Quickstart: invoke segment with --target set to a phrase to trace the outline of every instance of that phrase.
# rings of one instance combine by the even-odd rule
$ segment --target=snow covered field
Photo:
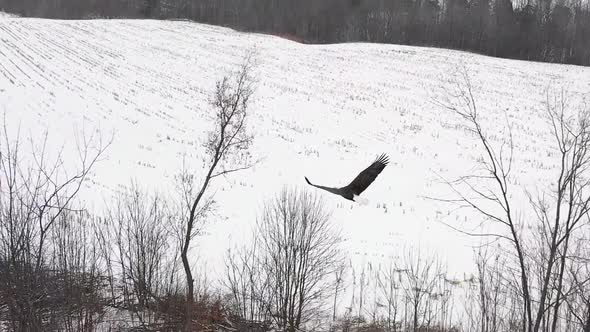
[[[0,10],[0,19],[5,18],[15,18],[19,16],[14,14],[2,12]]]
[[[169,192],[185,152],[199,163],[206,131],[211,127],[208,99],[216,81],[238,65],[247,51],[256,48],[258,65],[255,72],[258,84],[249,125],[255,135],[254,156],[262,160],[255,168],[215,181],[213,189],[217,191],[218,212],[197,245],[202,257],[219,273],[225,251],[248,235],[264,200],[273,196],[285,183],[305,186],[304,175],[314,183],[332,186],[345,185],[384,151],[392,162],[364,194],[370,205],[361,206],[320,191],[333,213],[333,221],[342,231],[353,264],[386,262],[408,244],[436,249],[457,277],[472,269],[470,241],[437,221],[441,220],[459,226],[479,222],[425,198],[445,193],[435,174],[452,178],[469,170],[480,153],[477,142],[457,125],[459,119],[431,103],[432,95],[449,85],[450,72],[463,63],[471,73],[485,126],[492,132],[506,123],[506,114],[513,127],[517,151],[515,173],[520,183],[532,183],[547,178],[555,166],[546,149],[550,140],[542,118],[544,90],[551,81],[577,94],[590,92],[590,68],[498,59],[450,50],[373,44],[303,45],[271,36],[238,32],[229,29],[181,21],[121,20],[60,21],[3,17],[0,21],[0,107],[12,128],[20,121],[22,133],[37,135],[47,127],[53,142],[71,141],[74,126],[99,127],[104,136],[114,133],[114,142],[85,188],[84,197],[92,198],[98,211],[101,201],[129,186],[132,177],[148,187]]]

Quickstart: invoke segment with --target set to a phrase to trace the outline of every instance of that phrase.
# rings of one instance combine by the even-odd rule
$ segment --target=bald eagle
[[[368,201],[359,197],[360,194],[371,184],[387,165],[389,161],[387,155],[382,154],[368,167],[357,175],[355,179],[345,187],[337,188],[326,187],[324,186],[312,184],[306,176],[305,179],[308,184],[317,188],[322,189],[350,200],[363,204],[367,204]]]

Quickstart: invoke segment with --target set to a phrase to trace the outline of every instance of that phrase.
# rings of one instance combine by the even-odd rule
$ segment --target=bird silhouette
[[[308,184],[315,187],[343,197],[343,198],[363,204],[369,203],[366,199],[358,197],[360,194],[369,187],[383,170],[387,165],[389,161],[388,157],[384,154],[382,154],[368,167],[357,175],[355,179],[346,186],[339,188],[335,188],[312,184],[306,176],[305,179]]]

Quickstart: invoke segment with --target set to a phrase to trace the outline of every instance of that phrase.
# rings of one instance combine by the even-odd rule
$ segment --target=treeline
[[[467,50],[499,57],[583,65],[590,65],[590,3],[579,0],[534,0],[518,3],[507,0],[299,0],[64,0],[0,0],[0,9],[26,16],[57,18],[123,17],[140,18],[186,18],[212,24],[228,26],[239,29],[285,35],[309,43],[329,43],[361,41],[442,47]]]

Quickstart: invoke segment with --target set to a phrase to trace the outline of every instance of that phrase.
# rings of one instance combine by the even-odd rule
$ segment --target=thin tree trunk
[[[567,232],[563,251],[560,262],[561,266],[560,265],[560,270],[557,291],[557,298],[555,304],[553,318],[552,327],[551,331],[556,331],[557,324],[562,292],[560,291],[563,287],[563,281],[566,262],[567,253],[569,244],[570,234],[568,229],[569,227],[569,221],[566,229]]]
[[[191,331],[192,314],[192,310],[194,301],[194,282],[190,268],[187,255],[189,246],[190,240],[186,240],[183,246],[181,255],[183,266],[185,272],[187,284],[186,307],[185,315],[186,313],[185,322],[185,331]],[[187,236],[189,234],[187,230]]]

